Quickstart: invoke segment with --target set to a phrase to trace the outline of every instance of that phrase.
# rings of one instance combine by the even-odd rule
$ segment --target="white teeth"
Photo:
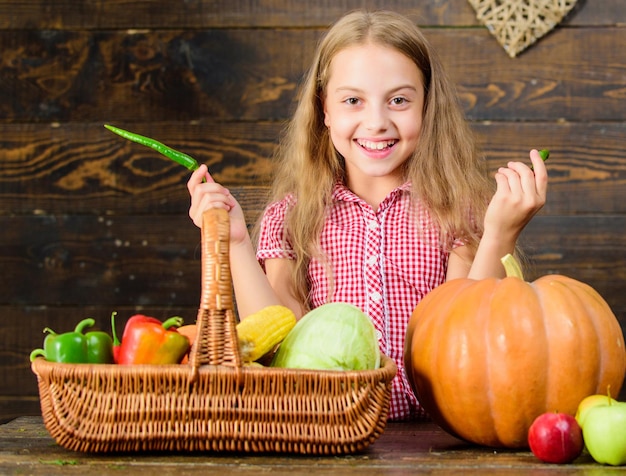
[[[367,149],[372,150],[382,150],[388,147],[390,147],[394,145],[396,141],[394,140],[390,140],[388,141],[379,142],[365,141],[358,141],[359,145]]]

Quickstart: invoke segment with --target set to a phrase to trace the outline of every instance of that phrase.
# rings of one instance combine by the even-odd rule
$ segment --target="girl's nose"
[[[386,107],[382,106],[374,105],[370,105],[366,111],[365,124],[368,130],[377,131],[386,130],[388,126],[388,120],[389,120]]]

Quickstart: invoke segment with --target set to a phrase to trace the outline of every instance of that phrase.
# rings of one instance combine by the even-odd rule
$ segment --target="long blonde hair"
[[[478,153],[472,133],[458,102],[456,93],[432,48],[417,26],[404,16],[388,11],[356,11],[348,14],[335,23],[318,45],[312,67],[305,76],[296,110],[281,139],[275,158],[277,165],[270,202],[277,201],[290,194],[295,198],[295,203],[287,215],[285,226],[285,239],[289,241],[297,257],[293,279],[294,293],[304,305],[308,305],[309,284],[307,278],[307,268],[312,256],[319,256],[318,244],[334,184],[345,179],[343,160],[335,150],[324,122],[323,101],[329,78],[331,61],[338,52],[350,46],[371,42],[396,49],[414,61],[423,76],[425,91],[424,115],[419,144],[416,151],[405,163],[406,180],[411,181],[413,198],[422,201],[440,227],[442,235],[453,236],[464,240],[468,246],[476,247],[482,233],[482,219],[487,203],[493,192],[492,182],[488,178],[485,161]]]

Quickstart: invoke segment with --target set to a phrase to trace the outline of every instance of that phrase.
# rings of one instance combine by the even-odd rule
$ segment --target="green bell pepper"
[[[84,333],[84,328],[93,326],[95,322],[94,319],[88,318],[79,322],[76,326],[73,332],[69,332],[61,334],[56,333],[49,328],[45,328],[43,332],[48,334],[44,340],[43,349],[36,349],[31,352],[30,359],[32,361],[39,356],[43,356],[47,361],[66,363],[113,363],[113,342],[111,337],[107,333],[100,331],[95,331]]]

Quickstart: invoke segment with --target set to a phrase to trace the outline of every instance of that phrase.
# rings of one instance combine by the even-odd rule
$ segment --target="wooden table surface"
[[[87,454],[70,451],[58,446],[44,427],[41,417],[25,416],[0,425],[0,474],[54,475],[59,474],[107,475],[130,474],[188,475],[203,474],[245,474],[257,476],[270,473],[274,476],[308,474],[359,475],[393,475],[426,473],[469,474],[539,475],[547,473],[603,475],[625,470],[597,464],[585,453],[571,465],[556,465],[541,463],[530,451],[504,450],[474,446],[456,439],[431,423],[389,423],[383,435],[362,453],[344,456],[314,457],[308,456],[206,453],[128,454]]]

